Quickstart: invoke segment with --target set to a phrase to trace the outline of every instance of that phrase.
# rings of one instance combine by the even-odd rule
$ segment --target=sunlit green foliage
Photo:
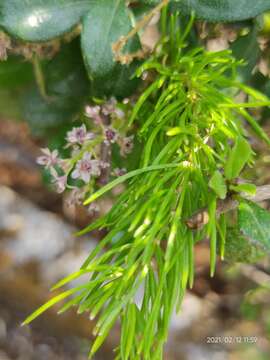
[[[55,303],[69,296],[75,295],[59,312],[65,311],[75,305],[79,313],[86,312],[97,322],[93,333],[97,336],[91,350],[91,356],[98,350],[117,320],[121,319],[122,332],[120,345],[117,351],[116,359],[162,359],[163,345],[167,338],[170,319],[174,309],[179,310],[187,287],[192,287],[194,279],[194,245],[207,237],[210,243],[210,275],[214,276],[218,241],[220,255],[224,256],[226,239],[227,217],[218,217],[216,212],[219,200],[226,197],[227,192],[234,190],[234,194],[239,200],[237,180],[245,166],[253,166],[254,154],[248,140],[249,134],[254,133],[269,144],[270,140],[246,109],[269,105],[269,98],[238,81],[237,70],[241,63],[234,58],[230,51],[209,52],[197,47],[188,50],[186,40],[193,22],[192,18],[185,31],[180,31],[178,16],[173,17],[168,25],[164,10],[162,25],[162,36],[154,54],[137,69],[136,76],[141,77],[146,71],[153,80],[142,92],[133,110],[129,124],[139,127],[138,138],[145,145],[139,168],[117,179],[90,196],[84,203],[89,204],[120,183],[126,182],[126,188],[108,213],[80,233],[87,233],[95,229],[107,229],[107,234],[90,255],[80,270],[57,284],[54,290],[89,272],[89,280],[83,285],[56,296],[25,321],[29,322]],[[209,218],[202,228],[191,229],[186,223],[190,216],[203,208],[207,208]],[[248,97],[247,103],[238,103],[233,99],[242,90]],[[140,303],[136,301],[136,294],[143,289],[143,297]],[[249,125],[247,131],[243,124],[244,119]],[[255,191],[251,184],[249,191]]]

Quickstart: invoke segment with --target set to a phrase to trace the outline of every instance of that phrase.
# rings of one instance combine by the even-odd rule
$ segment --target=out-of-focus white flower
[[[96,124],[101,124],[102,122],[102,118],[100,114],[101,110],[101,107],[99,106],[91,106],[87,105],[85,108],[85,115],[90,118],[93,119]]]
[[[85,183],[89,183],[91,176],[100,176],[101,172],[100,161],[91,159],[91,153],[87,152],[85,152],[81,160],[78,161],[74,170],[70,176],[74,179],[82,179]]]
[[[44,155],[41,156],[37,158],[37,163],[40,165],[44,166],[48,169],[58,164],[59,160],[58,155],[59,154],[57,150],[55,150],[51,151],[50,149],[46,148],[42,148],[41,150]]]
[[[85,124],[84,124],[80,127],[75,127],[70,131],[67,134],[67,139],[66,137],[67,142],[71,145],[75,145],[78,144],[83,145],[83,144],[85,141],[94,139],[95,135],[92,133],[87,131]]]

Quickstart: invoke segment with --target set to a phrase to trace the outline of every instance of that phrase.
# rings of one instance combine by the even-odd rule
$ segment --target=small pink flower
[[[121,143],[120,146],[121,149],[120,152],[121,155],[124,156],[131,153],[133,149],[134,145],[134,136],[131,136],[123,138]]]
[[[100,161],[91,159],[91,154],[87,151],[83,156],[83,158],[77,162],[75,169],[70,176],[74,179],[82,179],[85,183],[89,183],[91,176],[100,176],[101,172],[100,165]]]
[[[58,156],[58,151],[56,150],[50,151],[50,149],[46,148],[41,149],[41,150],[44,155],[41,156],[37,158],[37,163],[40,165],[45,166],[47,169],[52,167],[58,164],[59,161]]]
[[[111,127],[106,127],[104,131],[105,141],[107,144],[115,143],[118,138],[118,134],[116,130]]]
[[[90,118],[94,120],[94,121],[97,125],[102,123],[102,119],[100,114],[101,110],[101,107],[99,106],[91,106],[87,105],[85,108],[85,115]]]
[[[63,193],[65,190],[67,186],[67,175],[65,175],[59,176],[56,170],[52,168],[51,173],[53,177],[52,183],[56,186],[56,191],[59,193]]]
[[[66,140],[67,140],[69,144],[74,145],[78,144],[82,145],[85,141],[94,139],[95,135],[92,133],[87,131],[85,124],[84,124],[80,127],[75,127],[70,131],[67,133],[67,137]]]
[[[61,176],[56,179],[55,178],[56,191],[59,193],[61,193],[65,191],[67,183],[67,176],[65,175],[63,176]]]

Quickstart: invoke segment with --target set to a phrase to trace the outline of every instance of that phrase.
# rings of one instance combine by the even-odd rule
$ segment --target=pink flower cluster
[[[121,156],[124,157],[132,151],[133,147],[133,136],[126,136],[125,123],[125,111],[119,107],[114,97],[107,102],[101,105],[90,106],[86,106],[85,111],[85,115],[87,119],[91,119],[90,125],[91,131],[88,130],[88,126],[84,124],[69,131],[66,136],[67,148],[71,148],[70,157],[64,159],[59,156],[59,151],[46,148],[41,149],[42,155],[38,157],[37,163],[45,167],[50,173],[52,177],[52,182],[57,192],[62,193],[67,189],[71,189],[74,202],[81,202],[85,196],[95,190],[96,180],[101,177],[104,169],[113,176],[121,176],[126,173],[126,169],[111,169],[111,165],[101,159],[102,143],[109,148],[115,144],[119,146]],[[88,211],[96,212],[98,207],[95,203]]]
[[[133,151],[134,143],[133,144],[134,136],[121,136],[119,132],[111,125],[108,126],[104,125],[104,117],[106,118],[122,120],[125,118],[125,112],[119,107],[115,98],[111,98],[109,101],[102,105],[90,106],[86,106],[85,111],[85,115],[93,120],[95,124],[99,125],[103,131],[104,141],[108,146],[115,143],[119,144],[121,156],[125,156]],[[127,98],[123,102],[124,104],[128,104]]]

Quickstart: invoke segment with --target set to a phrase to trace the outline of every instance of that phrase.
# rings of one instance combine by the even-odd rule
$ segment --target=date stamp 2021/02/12
[[[206,343],[211,344],[241,344],[245,343],[248,344],[257,343],[258,339],[258,337],[254,336],[209,336],[207,337],[206,338]]]

